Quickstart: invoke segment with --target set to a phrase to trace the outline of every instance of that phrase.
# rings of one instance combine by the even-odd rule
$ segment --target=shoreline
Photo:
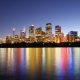
[[[72,42],[58,43],[53,43],[55,42],[51,43],[45,43],[41,42],[35,43],[27,43],[23,42],[21,43],[16,43],[12,44],[10,43],[6,43],[0,44],[0,48],[23,48],[24,47],[25,48],[30,47],[34,48],[41,47],[47,47],[45,48],[50,47],[80,47],[80,42]]]

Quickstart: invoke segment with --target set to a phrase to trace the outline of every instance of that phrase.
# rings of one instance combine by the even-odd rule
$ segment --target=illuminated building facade
[[[46,42],[51,42],[52,40],[52,24],[50,23],[46,23]]]
[[[75,40],[76,38],[77,40],[78,35],[77,31],[70,31],[67,36],[67,41],[70,42],[74,42]]]
[[[57,25],[56,27],[55,25],[55,41],[56,43],[60,43],[61,41],[61,34],[62,36],[61,31],[61,26]]]
[[[12,37],[10,36],[6,36],[6,43],[11,43],[12,39]]]
[[[32,24],[29,28],[29,39],[30,43],[32,43],[36,41],[35,34],[35,26],[33,25]]]
[[[26,38],[26,32],[24,28],[21,30],[20,31],[20,37],[21,39]]]
[[[21,42],[19,43],[23,42],[30,43],[39,42],[43,42],[47,43],[51,42],[49,43],[56,42],[54,43],[68,42],[79,42],[80,41],[80,37],[78,36],[78,32],[76,31],[70,31],[65,37],[64,34],[61,30],[61,26],[57,25],[55,27],[55,34],[52,34],[52,24],[51,23],[47,23],[46,26],[46,31],[44,31],[43,32],[42,27],[35,28],[34,24],[33,26],[32,24],[29,28],[29,35],[30,36],[26,37],[26,32],[25,28],[24,28],[20,30],[20,34],[19,35],[15,35],[15,28],[13,28],[12,32],[13,30],[13,36],[9,35],[11,36],[6,36],[6,41],[4,42],[9,43],[17,43]],[[2,43],[4,39],[2,39],[1,38],[0,43]]]
[[[77,31],[70,31],[69,34],[74,36],[74,39],[77,39],[78,35]]]
[[[47,23],[46,26],[46,35],[51,36],[52,34],[52,24],[51,23]]]
[[[34,25],[31,25],[29,28],[29,36],[34,36],[35,32],[35,28]]]
[[[57,25],[56,27],[55,25],[55,35],[57,35],[61,34],[61,26]]]
[[[67,36],[67,42],[74,42],[74,36],[69,34],[67,34],[66,38]]]
[[[35,33],[37,41],[38,42],[42,42],[42,28],[40,27],[38,28],[36,28],[35,32],[36,34]]]
[[[37,36],[42,36],[42,28],[40,27],[38,29],[37,27],[35,31],[36,35]]]
[[[20,38],[19,35],[15,35],[14,41],[15,43],[19,43],[20,42]]]

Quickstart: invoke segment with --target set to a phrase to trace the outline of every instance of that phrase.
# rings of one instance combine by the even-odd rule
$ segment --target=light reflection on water
[[[8,80],[9,78],[14,80],[16,79],[27,80],[25,79],[29,80],[33,80],[35,79],[38,80],[42,80],[40,79],[45,80],[76,80],[80,79],[79,74],[80,76],[80,48],[0,48],[0,77],[4,79]]]

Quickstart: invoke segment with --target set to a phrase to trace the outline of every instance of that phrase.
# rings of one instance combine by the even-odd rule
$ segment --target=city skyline
[[[13,31],[11,31],[14,26],[16,29],[17,34],[19,33],[19,29],[23,29],[21,28],[25,27],[27,31],[27,28],[32,24],[33,24],[37,27],[42,27],[45,32],[45,23],[50,22],[52,23],[53,29],[52,31],[54,32],[55,28],[55,25],[60,25],[62,27],[62,31],[66,34],[69,32],[67,31],[74,31],[74,30],[79,32],[80,35],[79,29],[80,31],[80,21],[79,23],[80,19],[80,4],[79,6],[80,1],[78,0],[46,0],[48,1],[44,0],[6,0],[8,1],[4,0],[0,0],[0,37],[3,37],[9,34],[11,35],[12,34],[11,32]]]
[[[55,34],[52,33],[52,23],[46,23],[45,30],[44,32],[42,28],[43,27],[37,27],[37,28],[33,25],[29,26],[28,32],[30,32],[28,34],[30,35],[25,34],[27,33],[25,28],[20,29],[19,34],[16,34],[16,30],[14,27],[12,30],[12,35],[9,35],[5,36],[5,38],[0,39],[0,44],[5,43],[12,43],[10,44],[19,43],[24,43],[22,42],[29,43],[41,43],[39,42],[48,43],[55,43],[53,42],[57,43],[70,42],[80,42],[80,36],[78,36],[78,32],[76,31],[70,31],[66,34],[65,35],[63,31],[62,30],[62,29],[60,25],[56,25],[55,28]]]
[[[20,35],[20,33],[21,31],[26,32],[26,37],[29,37],[31,35],[29,34],[29,30],[32,25],[34,27],[34,35],[36,32],[37,29],[41,28],[42,31],[45,32],[46,34],[48,33],[48,34],[56,35],[56,31],[55,31],[55,28],[58,26],[60,27],[60,29],[61,30],[59,34],[61,33],[64,33],[64,36],[66,36],[67,34],[69,34],[70,31],[75,31],[79,33],[78,31],[75,30],[70,30],[70,31],[68,31],[68,33],[65,34],[65,32],[62,30],[62,26],[58,24],[58,25],[56,25],[53,27],[52,23],[49,22],[45,24],[45,26],[43,30],[43,26],[36,26],[34,24],[30,25],[26,28],[26,27],[22,26],[22,28],[18,29],[19,32],[17,34],[16,27],[14,27],[11,29],[11,33],[7,35],[4,35],[4,39],[6,36],[13,36],[13,34],[14,34],[14,37],[15,35]],[[49,27],[51,27],[51,32],[47,32],[48,31],[46,27],[47,27],[47,24],[50,24],[50,26]],[[53,29],[54,29],[54,32],[53,32]],[[77,35],[80,36],[80,34]],[[14,34],[15,33],[15,34]],[[0,38],[1,38],[1,37]]]
[[[34,24],[27,26],[29,27],[23,26],[19,28],[21,29],[16,30],[16,27],[14,25],[10,31],[12,32],[8,34],[7,34],[2,37],[0,35],[0,38],[5,38],[7,36],[13,36],[13,30],[15,30],[15,34],[18,35],[19,35],[21,30],[25,30],[26,34],[26,37],[30,36],[29,35],[29,28],[30,26],[34,26],[35,28],[35,30],[39,28],[42,28],[42,32],[43,30],[45,33],[46,29],[46,26],[47,22],[44,27],[42,26],[35,26]],[[70,31],[77,31],[79,34],[79,31],[74,29],[66,32],[69,32],[67,33],[66,34],[62,28],[62,26],[58,24],[58,25],[53,26],[51,22],[52,28],[52,34],[55,35],[55,28],[56,26],[60,26],[61,28],[62,34],[63,32],[65,37]],[[80,34],[77,35],[80,36]],[[48,23],[50,23],[49,21]],[[54,30],[53,31],[53,29],[54,29]],[[4,33],[5,33],[5,32],[4,31]]]

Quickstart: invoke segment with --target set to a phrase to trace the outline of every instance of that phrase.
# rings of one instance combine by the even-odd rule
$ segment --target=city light
[[[55,42],[55,43],[70,42],[79,42],[80,41],[80,37],[78,36],[78,32],[76,31],[71,31],[67,34],[66,35],[65,37],[64,34],[61,29],[61,26],[57,25],[55,27],[55,34],[52,33],[52,24],[50,23],[46,23],[45,30],[47,31],[43,31],[42,28],[43,27],[37,27],[36,29],[35,25],[31,25],[29,28],[29,37],[26,33],[27,30],[24,28],[20,30],[20,34],[18,35],[19,34],[15,34],[16,29],[14,28],[12,29],[13,33],[13,36],[9,35],[10,36],[6,36],[6,39],[0,39],[0,44],[5,43],[11,43],[11,44],[24,42],[27,43],[31,43],[38,42],[36,43],[40,42],[47,43],[51,43]]]

